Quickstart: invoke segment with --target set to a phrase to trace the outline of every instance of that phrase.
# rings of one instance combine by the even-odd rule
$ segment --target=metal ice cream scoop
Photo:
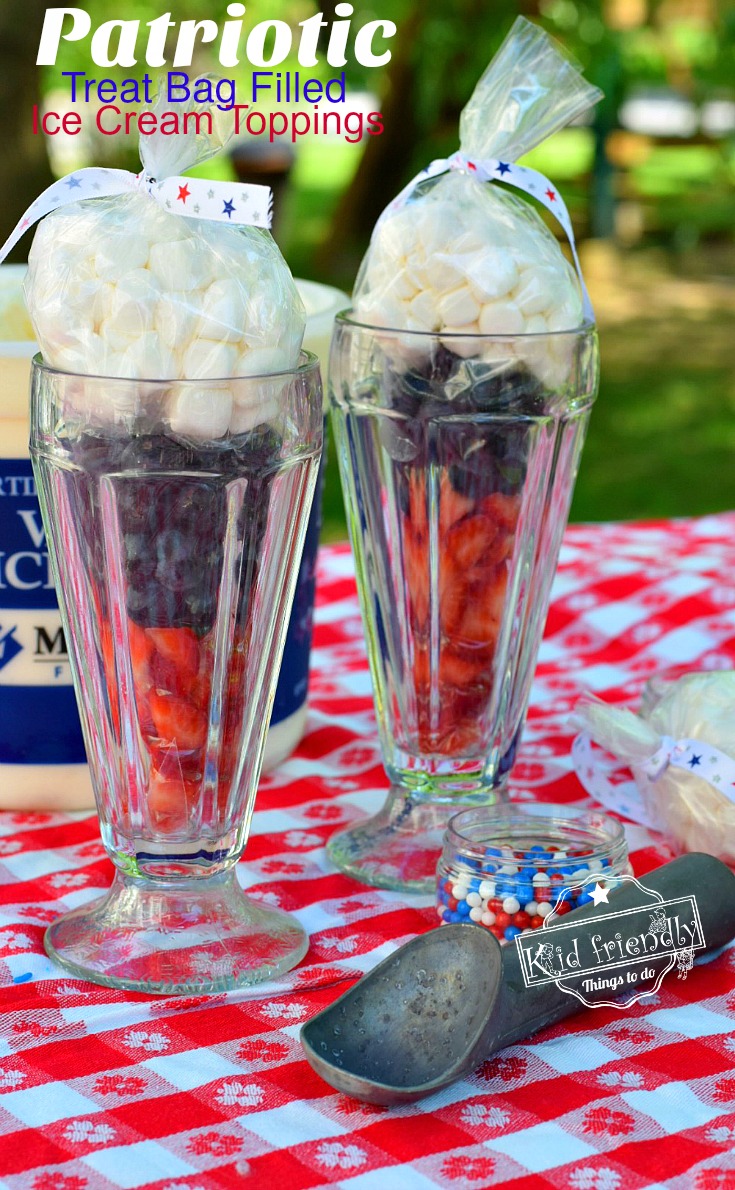
[[[369,1102],[391,1105],[421,1099],[469,1073],[493,1053],[581,1009],[580,1001],[551,981],[527,987],[516,946],[502,947],[491,933],[473,924],[453,924],[434,929],[404,945],[304,1026],[300,1037],[309,1063],[330,1085],[352,1097]],[[735,874],[713,856],[692,852],[643,877],[644,888],[658,891],[666,900],[694,895],[706,951],[726,945],[735,934]],[[609,904],[587,905],[563,917],[562,922],[588,934],[602,955],[614,960],[620,947],[621,923],[632,918],[619,917],[626,910],[656,908],[650,896],[628,881],[609,893]],[[584,999],[610,999],[609,981],[595,981],[606,985],[597,995],[593,989]]]

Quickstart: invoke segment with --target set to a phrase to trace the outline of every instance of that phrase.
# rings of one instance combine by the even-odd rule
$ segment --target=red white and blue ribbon
[[[407,197],[420,182],[451,170],[467,173],[481,182],[499,182],[512,187],[539,201],[556,219],[563,229],[569,243],[581,290],[585,320],[594,321],[594,312],[584,280],[576,246],[572,223],[567,207],[560,193],[546,176],[531,168],[493,158],[478,159],[469,157],[461,151],[457,151],[449,158],[435,160],[409,183],[390,205],[389,210],[393,210],[403,205]]]
[[[0,262],[4,259],[28,228],[56,209],[80,200],[113,196],[133,192],[146,192],[165,211],[186,217],[203,219],[230,224],[270,228],[272,215],[272,194],[270,188],[262,185],[221,182],[181,176],[170,176],[158,181],[142,172],[137,175],[125,170],[100,167],[86,167],[78,170],[52,184],[33,202],[0,249]]]
[[[648,813],[637,785],[631,780],[613,779],[624,765],[619,761],[611,761],[598,749],[594,747],[590,735],[582,733],[575,738],[572,747],[572,757],[577,775],[585,790],[605,807],[649,828],[659,829]],[[693,774],[707,782],[729,800],[735,802],[735,759],[701,740],[682,739],[677,741],[669,737],[662,737],[659,746],[652,756],[636,765],[643,771],[651,782],[656,781],[670,765]]]

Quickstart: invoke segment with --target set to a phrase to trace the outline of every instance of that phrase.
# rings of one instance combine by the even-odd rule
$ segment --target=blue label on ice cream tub
[[[31,464],[27,459],[0,460],[0,764],[82,764],[86,758],[64,634],[60,618]]]
[[[306,700],[307,693],[316,581],[316,567],[318,546],[321,524],[321,510],[326,454],[326,436],[325,447],[319,470],[318,479],[306,534],[304,547],[284,650],[271,719],[271,726],[280,723],[299,709]]]

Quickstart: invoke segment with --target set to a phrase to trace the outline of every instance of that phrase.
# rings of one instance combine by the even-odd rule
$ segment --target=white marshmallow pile
[[[276,415],[279,394],[272,381],[226,385],[226,378],[260,376],[296,366],[305,327],[305,314],[290,271],[268,232],[168,214],[143,193],[66,205],[43,220],[35,234],[25,286],[26,301],[44,357],[49,366],[70,373],[141,380],[201,380],[201,386],[172,387],[165,412],[173,431],[202,441],[242,432]],[[109,385],[105,408],[99,409],[99,386],[80,385],[68,387],[80,403],[79,414],[104,423],[134,410],[136,397],[135,385]],[[95,408],[90,408],[90,388],[94,387]]]
[[[357,318],[371,326],[445,335],[444,345],[459,356],[502,367],[522,360],[548,385],[562,384],[570,362],[569,344],[551,340],[489,344],[473,335],[530,336],[574,329],[584,321],[579,279],[550,231],[526,202],[490,184],[483,184],[464,174],[450,173],[441,176],[429,191],[412,195],[406,204],[385,212],[378,222],[360,272],[353,299]],[[418,364],[431,350],[418,339],[404,335],[389,350],[409,365]]]

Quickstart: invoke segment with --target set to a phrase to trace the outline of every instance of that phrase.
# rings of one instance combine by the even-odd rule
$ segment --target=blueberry
[[[232,440],[232,444],[235,457],[240,467],[244,464],[259,472],[270,467],[274,467],[278,462],[282,443],[280,437],[270,426],[260,426],[246,434],[240,435]]]
[[[160,434],[135,436],[121,454],[120,464],[122,470],[132,472],[179,472],[189,469],[197,469],[196,451],[194,447],[178,441],[169,436]]]
[[[148,558],[150,544],[148,536],[143,533],[137,533],[131,532],[124,535],[123,542],[123,546],[126,562],[130,563]]]

